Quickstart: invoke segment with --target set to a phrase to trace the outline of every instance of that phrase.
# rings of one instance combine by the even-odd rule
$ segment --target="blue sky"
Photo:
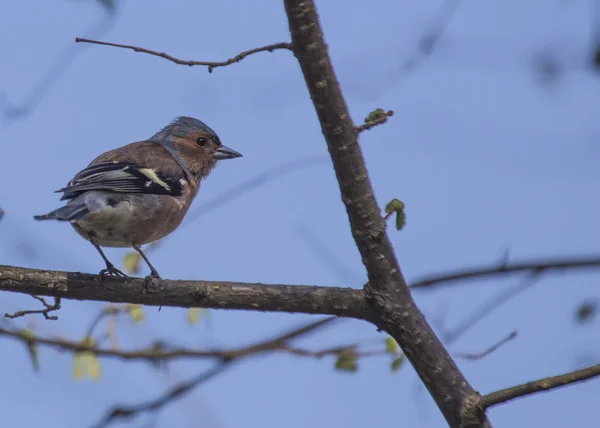
[[[442,3],[383,0],[371,3],[352,0],[344,2],[317,2],[333,62],[355,122],[376,108],[393,109],[396,114],[387,124],[362,135],[361,143],[379,203],[398,197],[407,204],[407,227],[400,233],[389,230],[397,255],[409,281],[427,273],[497,261],[507,249],[512,260],[597,253],[598,170],[600,129],[599,77],[587,64],[592,37],[592,1],[463,2],[431,57],[409,75],[400,73]],[[179,114],[199,117],[219,133],[223,143],[243,153],[244,158],[221,164],[205,183],[191,212],[201,210],[223,193],[274,167],[309,156],[316,164],[282,176],[186,223],[151,254],[154,264],[164,277],[275,283],[361,286],[366,276],[353,241],[320,128],[296,60],[286,51],[255,55],[236,65],[213,70],[178,66],[163,59],[109,47],[75,45],[73,41],[103,20],[103,10],[93,1],[3,1],[0,15],[0,88],[14,104],[23,101],[56,58],[69,49],[82,51],[29,116],[0,122],[2,154],[0,205],[7,213],[0,225],[0,263],[41,268],[96,272],[104,266],[96,251],[65,224],[34,221],[32,217],[59,206],[54,192],[99,153],[150,136]],[[387,358],[361,361],[356,374],[335,373],[332,362],[277,355],[244,362],[168,408],[161,414],[156,427],[286,427],[446,426],[439,412],[409,366],[392,375]],[[482,361],[457,361],[472,385],[483,393],[598,362],[600,350],[596,337],[598,322],[579,327],[573,323],[573,311],[584,298],[598,298],[597,273],[548,276],[483,321],[449,348],[454,352],[477,352],[517,329],[520,336]],[[2,422],[8,426],[90,427],[111,404],[132,404],[155,397],[169,386],[209,367],[204,361],[173,364],[168,371],[157,371],[144,364],[104,360],[101,381],[72,381],[70,355],[49,350],[41,350],[41,372],[35,373],[21,344],[1,338],[4,364],[0,367]],[[186,59],[222,61],[246,49],[290,39],[282,2],[207,1],[126,1],[103,40],[146,47]],[[133,326],[125,319],[118,325],[122,346],[142,345],[156,338],[195,347],[251,343],[314,318],[303,315],[211,311],[210,322],[188,327],[185,310],[164,308],[160,313],[148,308],[143,326]],[[489,413],[496,427],[589,425],[597,420],[598,380],[495,407]],[[414,292],[415,298],[430,321],[441,318],[449,329],[478,305],[521,280],[514,278],[457,285],[431,292]],[[80,339],[101,303],[65,302],[57,323],[29,317],[19,325],[34,324],[39,332]],[[347,320],[301,342],[316,349],[361,339],[384,340],[371,324]],[[539,85],[534,58],[550,54],[562,70],[555,85]],[[321,257],[308,242],[315,235],[348,267],[343,272]],[[31,297],[2,294],[2,311],[34,307]],[[119,261],[125,251],[108,249],[108,256]]]

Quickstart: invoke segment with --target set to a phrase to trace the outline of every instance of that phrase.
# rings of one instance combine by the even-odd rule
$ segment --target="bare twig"
[[[454,356],[465,359],[472,360],[476,360],[481,359],[485,357],[495,351],[500,347],[508,342],[513,339],[517,337],[517,331],[510,332],[510,334],[488,348],[481,352],[475,353],[453,353]]]
[[[18,311],[13,314],[5,313],[5,317],[12,319],[24,316],[30,314],[43,314],[46,320],[56,320],[59,318],[57,316],[49,315],[49,312],[56,311],[61,308],[61,301],[60,297],[54,297],[54,304],[47,303],[45,299],[36,295],[30,295],[34,298],[42,303],[45,307],[45,309],[33,310],[28,310]]]
[[[357,134],[370,129],[376,126],[386,123],[389,117],[393,117],[394,113],[391,109],[373,120],[367,121],[363,124],[359,126],[354,126]]]
[[[429,57],[433,52],[449,23],[450,23],[460,4],[461,0],[447,0],[442,2],[427,30],[421,37],[416,50],[402,65],[400,70],[404,77],[412,72],[424,63],[425,59]]]
[[[600,375],[600,364],[598,364],[587,368],[574,371],[560,375],[546,378],[519,385],[490,393],[481,397],[480,405],[485,409],[521,397],[576,383],[591,379]]]
[[[115,47],[119,48],[128,49],[138,52],[160,57],[168,60],[180,65],[195,66],[207,66],[210,74],[214,68],[226,66],[235,63],[239,62],[248,56],[256,53],[266,51],[271,52],[282,49],[291,50],[291,46],[290,43],[284,42],[277,43],[245,51],[227,60],[218,62],[203,61],[183,60],[174,57],[168,54],[130,45],[119,44],[82,38],[76,38],[75,43],[88,43]]]
[[[91,352],[97,356],[117,358],[127,360],[146,360],[152,362],[189,358],[202,359],[214,359],[225,361],[267,351],[278,351],[298,355],[319,357],[332,354],[333,350],[317,351],[310,351],[289,346],[289,341],[323,326],[337,319],[336,317],[327,317],[295,330],[286,336],[281,336],[280,342],[276,343],[272,340],[254,345],[226,350],[215,349],[209,350],[198,350],[183,348],[168,348],[160,343],[146,348],[131,351],[101,348],[84,341],[72,341],[60,338],[46,338],[34,335],[30,332],[19,330],[13,330],[0,327],[0,335],[17,339],[25,343],[33,343],[50,347],[59,350],[77,352]],[[358,345],[346,345],[335,349],[347,349]],[[373,353],[366,353],[362,356],[371,356]]]
[[[107,426],[113,422],[120,419],[128,419],[144,412],[157,412],[167,405],[178,399],[198,386],[217,376],[231,366],[232,361],[218,363],[212,368],[207,371],[202,373],[195,377],[178,384],[160,396],[148,402],[130,406],[116,406],[97,424],[93,428],[102,428]]]
[[[600,256],[583,256],[578,257],[534,260],[509,264],[505,263],[494,265],[479,267],[471,267],[441,274],[432,274],[413,283],[410,288],[432,288],[435,286],[446,285],[453,282],[485,278],[486,277],[500,276],[509,274],[526,273],[538,274],[550,271],[585,270],[586,269],[600,269]]]
[[[447,344],[452,343],[485,318],[489,316],[496,310],[536,284],[541,277],[538,272],[528,275],[523,282],[520,282],[516,285],[500,292],[496,295],[485,302],[474,310],[467,316],[455,327],[449,331],[444,331],[442,336]]]
[[[118,406],[109,412],[95,428],[100,428],[104,427],[118,419],[127,419],[144,412],[161,410],[164,406],[176,400],[192,390],[196,387],[221,373],[233,363],[245,358],[256,355],[263,352],[288,346],[287,342],[310,333],[330,323],[336,319],[335,317],[329,317],[302,326],[293,330],[279,335],[271,339],[240,349],[233,354],[221,357],[219,363],[211,369],[191,379],[177,385],[164,394],[157,398],[148,402],[132,406]]]
[[[105,318],[119,313],[126,312],[125,308],[118,307],[111,304],[109,304],[103,307],[92,321],[89,326],[86,333],[86,337],[91,337],[94,331],[100,322]]]

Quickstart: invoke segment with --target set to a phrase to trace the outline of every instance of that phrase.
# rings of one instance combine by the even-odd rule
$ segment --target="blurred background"
[[[191,60],[222,61],[248,49],[290,39],[282,2],[194,1],[1,0],[0,5],[0,182],[0,206],[6,213],[0,224],[0,264],[95,273],[104,267],[96,251],[67,225],[32,219],[59,206],[57,190],[101,152],[149,137],[179,114],[197,117],[216,130],[225,144],[243,153],[243,159],[221,164],[205,182],[185,224],[152,251],[151,260],[165,278],[362,287],[366,276],[351,235],[323,137],[298,65],[289,51],[261,53],[209,74],[204,67],[179,66],[164,59],[117,48],[73,43],[76,36],[139,46]],[[509,260],[597,254],[600,142],[600,77],[594,63],[600,31],[600,6],[597,1],[544,0],[484,2],[380,0],[351,2],[316,1],[330,53],[355,122],[359,123],[375,108],[395,110],[389,122],[361,135],[360,139],[379,204],[397,197],[407,204],[407,226],[402,232],[388,229],[408,282],[427,274],[497,262],[508,254]],[[335,371],[333,359],[310,359],[278,354],[244,361],[155,414],[145,414],[114,426],[195,427],[285,427],[446,426],[440,413],[408,363],[391,373],[388,357],[360,359],[355,373]],[[544,275],[534,283],[515,277],[463,283],[413,294],[418,304],[443,337],[461,324],[467,314],[515,286],[527,289],[448,345],[451,352],[479,352],[516,329],[518,337],[480,361],[456,360],[470,383],[483,393],[599,362],[598,320],[576,316],[582,304],[593,307],[598,298],[598,273]],[[1,336],[0,424],[7,426],[92,427],[114,404],[136,404],[156,397],[172,386],[212,366],[206,361],[175,362],[162,369],[145,363],[102,359],[99,379],[74,379],[72,354],[40,348],[38,372],[22,343]],[[134,349],[158,340],[194,348],[242,346],[317,318],[303,315],[211,310],[191,326],[185,309],[145,308],[143,324],[120,316],[116,328],[119,347]],[[518,400],[489,411],[495,426],[590,426],[597,421],[598,380]],[[65,301],[56,322],[35,314],[12,322],[42,335],[81,339],[103,303]],[[343,321],[300,341],[312,350],[362,340],[383,348],[385,336],[363,321]],[[1,313],[39,307],[30,296],[2,293]],[[128,251],[107,249],[108,257],[120,262]],[[236,197],[221,199],[236,189]]]

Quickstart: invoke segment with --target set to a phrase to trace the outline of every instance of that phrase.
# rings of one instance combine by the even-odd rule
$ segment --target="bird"
[[[56,220],[69,223],[78,234],[93,245],[101,256],[106,266],[99,273],[100,279],[108,276],[129,277],[113,265],[103,252],[102,247],[132,248],[138,252],[151,270],[147,279],[162,278],[142,250],[143,245],[157,241],[172,233],[181,223],[198,192],[202,180],[207,177],[219,161],[243,157],[240,153],[222,144],[216,132],[203,122],[195,118],[180,115],[149,139],[131,143],[99,155],[84,169],[79,172],[62,188],[54,193],[62,193],[61,201],[67,201],[65,205],[47,214],[33,216],[37,220]]]

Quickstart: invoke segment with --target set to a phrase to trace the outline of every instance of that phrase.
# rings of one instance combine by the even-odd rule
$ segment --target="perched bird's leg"
[[[144,259],[151,271],[151,275],[150,276],[154,278],[161,279],[161,278],[157,271],[143,252],[140,246],[133,246],[133,247],[141,256]]]
[[[90,233],[89,236],[90,242],[92,243],[103,259],[106,265],[106,268],[100,271],[99,274],[100,277],[103,278],[107,276],[115,276],[119,277],[128,278],[128,275],[127,275],[113,265],[107,258],[103,252],[100,246],[94,242],[93,233]]]

